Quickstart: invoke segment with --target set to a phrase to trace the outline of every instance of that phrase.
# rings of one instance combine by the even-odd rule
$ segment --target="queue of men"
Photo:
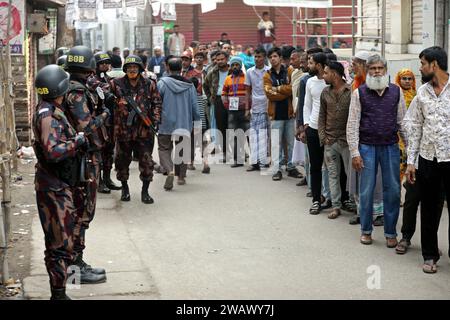
[[[33,120],[34,146],[38,159],[36,170],[36,196],[46,244],[45,259],[53,299],[68,299],[65,290],[69,269],[78,268],[81,284],[106,282],[106,270],[92,267],[83,260],[87,230],[95,215],[96,192],[109,193],[113,190],[121,190],[121,201],[131,201],[129,182],[131,161],[138,161],[142,186],[140,199],[145,204],[155,203],[149,191],[155,169],[152,154],[157,139],[160,164],[157,172],[167,175],[163,188],[167,191],[173,190],[175,177],[179,186],[186,184],[187,169],[195,170],[195,150],[200,147],[204,174],[210,174],[209,158],[213,152],[223,163],[230,163],[232,168],[243,167],[249,157],[247,172],[269,170],[273,181],[282,180],[284,165],[288,176],[300,179],[298,186],[308,185],[313,203],[308,213],[316,215],[329,207],[328,219],[337,219],[344,211],[356,214],[350,223],[361,223],[361,244],[372,245],[373,226],[383,225],[387,248],[394,248],[398,254],[406,254],[415,230],[417,210],[421,202],[421,240],[425,273],[434,273],[441,254],[437,242],[437,232],[445,198],[450,196],[448,163],[450,135],[446,107],[449,101],[446,51],[437,47],[428,48],[420,54],[423,85],[416,91],[414,74],[409,70],[400,70],[395,84],[389,82],[386,60],[377,54],[359,51],[352,61],[353,77],[329,49],[314,48],[307,51],[273,47],[268,52],[262,47],[255,50],[255,65],[247,70],[242,59],[223,50],[208,53],[184,51],[180,56],[165,56],[162,77],[148,70],[141,56],[127,55],[121,70],[113,56],[105,52],[94,53],[84,45],[69,49],[60,65],[49,65],[39,71],[35,82],[40,98]],[[397,224],[401,203],[401,185],[404,175],[406,192],[401,241],[397,241]],[[303,150],[306,177],[295,167],[294,145]],[[113,167],[121,186],[117,186],[110,177]],[[159,66],[160,55],[149,63]],[[245,145],[249,143],[251,152],[247,155]]]

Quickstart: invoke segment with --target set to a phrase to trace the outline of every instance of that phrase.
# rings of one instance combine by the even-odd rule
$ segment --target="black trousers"
[[[340,159],[341,163],[340,178],[341,196],[341,200],[342,202],[346,201],[350,199],[349,194],[349,193],[347,190],[347,177],[346,173],[344,169],[344,162],[341,156]]]
[[[322,177],[322,167],[324,159],[324,147],[320,145],[318,130],[308,127],[306,131],[307,144],[310,160],[311,189],[313,197],[313,202],[321,201]]]
[[[215,102],[214,104],[217,129],[222,133],[222,146],[225,158],[227,150],[226,145],[226,131],[228,128],[228,111],[224,106],[222,101],[221,96],[216,96]]]
[[[436,159],[432,162],[419,156],[419,168],[417,178],[420,190],[421,212],[421,239],[422,253],[424,260],[432,260],[437,261],[440,259],[438,245],[438,232],[442,210],[442,184],[443,186],[447,203],[450,198],[450,162],[444,162],[438,163]],[[449,229],[449,242],[450,240],[450,227]]]
[[[407,240],[411,240],[415,232],[416,228],[417,214],[420,202],[420,184],[417,179],[415,184],[411,184],[406,181],[404,184],[405,190],[406,188],[405,200],[403,208],[403,222],[401,230],[402,234],[402,238]],[[439,200],[439,211],[441,215],[443,209],[445,197],[445,191],[442,184]],[[418,172],[417,170],[416,174],[417,176]]]

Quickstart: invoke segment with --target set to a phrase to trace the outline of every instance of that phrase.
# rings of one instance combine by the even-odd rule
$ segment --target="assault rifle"
[[[145,113],[144,112],[136,102],[131,96],[124,96],[124,98],[127,103],[127,104],[131,106],[131,111],[129,114],[127,121],[127,126],[130,127],[133,125],[134,120],[136,116],[139,116],[145,125],[146,126],[150,128],[154,135],[157,135],[157,130],[149,116]]]

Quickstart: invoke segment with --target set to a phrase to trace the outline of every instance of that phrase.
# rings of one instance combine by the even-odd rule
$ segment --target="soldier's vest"
[[[58,162],[52,162],[48,161],[41,145],[36,139],[33,143],[33,147],[38,161],[38,166],[40,166],[51,175],[68,185],[68,186],[75,187],[80,185],[81,157],[78,152],[75,157],[70,157]],[[64,133],[67,139],[74,138],[77,132],[72,128],[65,115],[61,110],[57,109],[49,103],[46,103],[47,110],[43,113],[41,107],[37,110],[33,118],[33,129],[35,137],[40,137],[41,133],[38,128],[38,124],[41,117],[49,115],[63,123]]]

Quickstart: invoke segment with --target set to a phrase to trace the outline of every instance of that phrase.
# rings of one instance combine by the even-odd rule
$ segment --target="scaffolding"
[[[337,37],[342,38],[352,38],[352,56],[355,56],[356,46],[356,41],[362,39],[377,40],[381,42],[381,55],[385,57],[386,33],[386,0],[381,0],[381,15],[375,16],[359,16],[356,12],[356,0],[352,0],[350,5],[337,5],[327,8],[327,12],[326,17],[318,17],[308,18],[308,8],[305,8],[305,18],[298,17],[300,8],[293,8],[293,43],[295,47],[297,44],[297,40],[300,36],[305,38],[305,49],[308,49],[308,42],[309,38],[321,36],[326,36],[327,40],[327,45],[330,49],[332,46],[332,39]],[[365,19],[373,19],[375,18],[381,20],[381,34],[377,36],[368,36],[361,34],[357,34],[357,23],[358,23]],[[332,34],[332,26],[337,24],[351,24],[352,35]],[[308,28],[310,24],[319,25],[326,25],[327,29],[327,35],[308,35]],[[351,8],[351,16],[339,16],[333,17],[333,10],[338,8]],[[304,27],[304,34],[297,34],[297,29],[303,25]]]

